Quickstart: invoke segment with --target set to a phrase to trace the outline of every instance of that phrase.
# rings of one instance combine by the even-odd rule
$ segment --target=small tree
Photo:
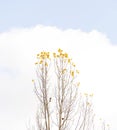
[[[37,85],[34,81],[35,93],[38,99],[39,107],[36,118],[37,122],[37,129],[40,130],[50,130],[50,113],[49,98],[49,91],[50,87],[49,82],[49,68],[50,60],[50,56],[49,52],[42,52],[39,54],[37,54],[37,59],[39,60],[35,63],[37,66],[36,73],[38,82]]]
[[[36,120],[37,124],[36,129],[39,130],[56,130],[54,129],[61,130],[66,130],[70,129],[77,130],[93,130],[95,129],[94,120],[95,115],[93,111],[93,107],[91,99],[92,99],[93,94],[87,95],[89,94],[84,95],[80,93],[78,87],[79,89],[80,82],[79,84],[78,77],[79,71],[77,70],[75,65],[69,57],[67,53],[63,52],[64,51],[60,49],[59,48],[57,53],[53,53],[52,57],[49,52],[44,51],[38,54],[37,55],[37,62],[35,63],[36,67],[36,71],[37,79],[35,82],[33,79],[35,93],[37,97],[38,101],[38,108],[36,116]]]
[[[94,130],[94,121],[95,115],[93,110],[92,99],[93,94],[89,94],[85,93],[84,95],[81,95],[80,101],[78,105],[77,120],[77,124],[76,122],[77,126],[76,125],[75,130]]]
[[[70,128],[72,123],[72,120],[74,116],[74,106],[77,101],[78,91],[78,85],[80,85],[76,82],[77,76],[77,75],[79,72],[79,71],[75,69],[75,65],[70,58],[69,58],[67,53],[65,53],[60,49],[59,49],[57,54],[55,53],[53,53],[54,59],[54,64],[56,77],[55,90],[56,107],[55,105],[56,113],[56,115],[58,130],[65,130]]]

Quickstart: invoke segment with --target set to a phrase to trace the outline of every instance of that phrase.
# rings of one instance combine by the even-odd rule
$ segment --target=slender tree
[[[49,97],[49,91],[50,87],[49,82],[49,70],[50,60],[50,56],[49,52],[42,52],[39,54],[37,54],[37,59],[39,60],[35,63],[37,67],[36,70],[37,79],[38,83],[37,84],[33,81],[34,83],[35,93],[38,99],[38,106],[39,104],[38,110],[36,115],[37,127],[38,130],[50,130],[50,114]]]
[[[36,115],[36,125],[37,123],[35,130],[66,130],[70,129],[75,130],[97,130],[96,127],[94,120],[95,122],[95,115],[93,110],[92,99],[93,94],[83,94],[79,91],[79,87],[80,83],[78,79],[78,76],[79,72],[76,68],[75,64],[73,63],[72,59],[70,59],[67,53],[66,53],[62,51],[64,50],[58,49],[57,53],[53,53],[52,55],[48,52],[44,51],[38,54],[37,55],[37,62],[35,63],[36,67],[36,72],[37,80],[33,80],[34,86],[34,90],[38,100],[38,109]],[[103,122],[100,129],[101,130],[109,130],[109,127],[105,126]]]
[[[94,121],[95,115],[93,110],[92,99],[93,94],[89,94],[85,93],[84,95],[81,95],[80,101],[78,105],[77,119],[77,123],[75,124],[77,124],[75,130],[94,130]]]
[[[63,50],[59,49],[57,54],[55,53],[53,53],[54,59],[55,72],[56,76],[55,91],[56,107],[55,105],[56,111],[56,115],[58,130],[64,130],[69,129],[72,123],[72,120],[74,116],[74,105],[77,101],[78,91],[78,87],[76,86],[80,85],[76,82],[77,76],[77,75],[79,72],[79,71],[75,69],[75,65],[72,61],[68,56],[68,54],[63,52]]]

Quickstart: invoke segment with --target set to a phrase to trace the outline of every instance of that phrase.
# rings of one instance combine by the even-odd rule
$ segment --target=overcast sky
[[[114,0],[109,1],[101,0],[96,1],[90,0],[88,2],[85,0],[69,1],[65,1],[67,0],[56,2],[51,0],[49,1],[41,1],[37,0],[29,1],[26,0],[17,2],[13,0],[7,1],[0,1],[0,123],[0,130],[26,130],[26,125],[29,120],[33,120],[36,109],[36,103],[33,91],[33,85],[31,81],[35,76],[35,68],[34,64],[36,60],[36,54],[43,50],[52,51],[56,51],[59,47],[68,52],[70,56],[76,64],[78,69],[80,70],[80,74],[79,79],[81,83],[81,87],[83,91],[90,92],[94,92],[94,101],[95,111],[98,116],[104,119],[111,126],[111,130],[117,129],[116,123],[117,115],[117,105],[116,101],[117,97],[116,93],[117,81],[117,53],[116,24],[117,20],[115,16],[117,12],[116,5],[117,4]]]

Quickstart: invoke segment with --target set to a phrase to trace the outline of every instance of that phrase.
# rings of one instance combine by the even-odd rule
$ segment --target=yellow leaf
[[[54,58],[56,58],[56,53],[53,53]]]
[[[74,71],[70,71],[71,76],[74,77]]]
[[[72,64],[74,68],[76,66],[73,62]]]
[[[42,64],[43,62],[44,61],[40,60],[39,64]]]
[[[37,54],[37,58],[39,55],[40,54]]]
[[[33,78],[32,81],[33,82],[34,82]]]
[[[71,61],[71,59],[68,59],[68,63],[72,62]]]
[[[65,58],[68,58],[68,54],[66,53],[64,54]]]
[[[64,51],[59,48],[58,51],[60,53],[62,53]]]
[[[64,74],[66,70],[67,69],[63,69],[62,72],[62,74]]]
[[[80,86],[80,82],[79,83],[78,81],[77,86]]]
[[[80,71],[76,70],[76,73],[79,74],[79,72]]]
[[[48,63],[46,61],[45,64],[46,68],[48,65]]]

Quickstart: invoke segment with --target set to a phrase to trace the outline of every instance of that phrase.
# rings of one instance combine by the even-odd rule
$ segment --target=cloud
[[[90,32],[84,32],[78,29],[74,30],[72,29],[62,30],[55,27],[44,26],[42,25],[38,25],[31,28],[13,29],[8,32],[1,33],[0,36],[0,82],[0,105],[1,103],[0,112],[0,121],[5,123],[1,124],[0,128],[5,130],[10,129],[24,130],[26,122],[35,112],[36,106],[35,99],[33,91],[33,86],[30,79],[34,78],[35,74],[34,64],[36,60],[36,54],[43,50],[52,51],[56,51],[56,49],[60,47],[70,55],[80,71],[80,76],[79,78],[81,83],[81,87],[82,91],[94,92],[94,107],[97,114],[103,117],[112,124],[113,129],[116,125],[115,120],[117,117],[117,105],[115,101],[116,97],[116,88],[117,84],[116,80],[117,74],[117,63],[116,59],[117,53],[117,47],[112,45],[110,41],[106,36],[106,35],[95,30],[93,30]]]

